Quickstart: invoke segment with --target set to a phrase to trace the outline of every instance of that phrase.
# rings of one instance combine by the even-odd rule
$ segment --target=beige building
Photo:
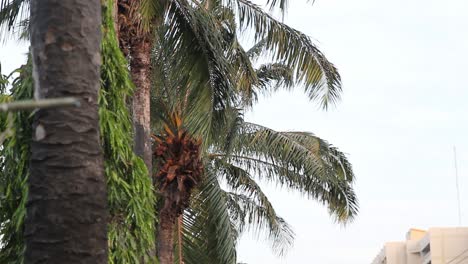
[[[468,264],[468,227],[458,227],[454,228],[431,228],[428,230],[410,229],[406,236],[406,241],[385,243],[383,248],[373,261],[372,264]]]

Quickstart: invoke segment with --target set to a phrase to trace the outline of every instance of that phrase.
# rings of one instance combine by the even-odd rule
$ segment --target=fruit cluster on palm
[[[158,217],[156,234],[145,234],[145,242],[132,247],[151,217],[141,210],[132,209],[130,213],[125,212],[125,199],[115,200],[119,192],[128,193],[129,187],[136,180],[121,174],[132,170],[126,163],[116,163],[113,173],[106,173],[110,182],[115,181],[110,192],[113,238],[111,248],[110,261],[117,263],[149,262],[144,255],[153,254],[147,236],[157,236],[156,250],[160,263],[236,263],[236,243],[240,233],[249,230],[266,234],[275,252],[281,255],[293,241],[294,233],[286,221],[277,214],[258,181],[273,182],[279,186],[299,192],[326,205],[337,221],[344,222],[351,220],[357,212],[357,201],[352,187],[354,176],[351,166],[344,154],[327,142],[308,132],[283,132],[245,121],[243,116],[255,103],[258,97],[282,89],[303,88],[306,95],[326,108],[340,97],[341,83],[337,70],[313,44],[309,37],[277,20],[259,6],[247,0],[143,0],[135,1],[118,0],[106,2],[106,9],[115,8],[112,25],[108,19],[103,30],[111,32],[116,28],[121,51],[126,56],[136,91],[132,105],[135,142],[135,152],[144,159],[153,176],[154,191],[159,200],[151,214]],[[108,108],[114,101],[126,98],[108,97],[106,86],[120,80],[121,87],[132,84],[126,83],[121,61],[110,56],[103,64],[104,92],[101,97],[103,113],[118,113],[120,109]],[[27,17],[21,17],[21,8],[27,8],[28,1],[6,1],[0,1],[0,23],[8,29],[16,29],[15,25],[27,26]],[[120,144],[114,137],[103,134],[109,159],[119,159]],[[253,32],[254,44],[246,50],[240,42],[242,32]],[[272,9],[286,10],[288,0],[268,0],[267,5]],[[1,234],[7,239],[11,231],[0,226]],[[145,209],[153,203],[136,198]],[[112,123],[106,123],[104,133],[111,131]],[[146,183],[140,180],[133,195]],[[125,253],[138,250],[136,258]],[[119,69],[119,76],[112,72],[112,67]],[[1,220],[13,219],[8,213]],[[3,246],[0,257],[6,254]],[[130,158],[131,162],[139,162],[134,158]],[[128,127],[121,130],[129,133]],[[148,161],[148,153],[153,160]]]

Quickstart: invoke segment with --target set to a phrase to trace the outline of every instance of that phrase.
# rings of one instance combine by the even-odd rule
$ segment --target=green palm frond
[[[251,60],[255,60],[259,58],[262,53],[264,52],[267,42],[267,40],[266,39],[263,39],[259,40],[246,52],[248,56]]]
[[[29,0],[0,0],[0,37],[3,41],[7,40],[9,36],[17,36],[21,38],[26,36],[29,29]]]
[[[259,88],[260,92],[268,94],[268,93],[277,91],[279,88],[290,89],[294,87],[294,70],[286,65],[281,63],[271,63],[262,65],[257,69],[258,83],[257,87]]]
[[[292,244],[294,239],[294,233],[288,224],[280,217],[276,213],[272,205],[255,180],[248,171],[231,163],[227,162],[224,158],[213,156],[213,161],[218,175],[224,178],[228,187],[232,191],[227,194],[229,201],[229,209],[232,221],[240,233],[247,231],[252,231],[258,235],[265,234],[270,241],[274,252],[279,255],[283,255]]]
[[[233,65],[238,69],[236,73],[237,89],[244,103],[248,105],[252,102],[256,100],[256,93],[254,88],[260,86],[262,81],[258,75],[258,72],[253,68],[252,62],[249,58],[247,54],[240,44],[237,44],[235,49],[233,51]]]
[[[191,208],[187,210],[184,215],[184,240],[183,244],[184,262],[187,264],[203,263],[210,264],[216,264],[221,263],[232,264],[236,264],[236,242],[238,235],[230,219],[228,207],[228,198],[225,193],[221,188],[216,177],[208,167],[205,174],[205,178],[199,192],[193,196]]]
[[[5,95],[6,93],[6,89],[9,83],[8,78],[8,76],[2,73],[2,67],[0,62],[0,93],[1,95]]]
[[[310,133],[300,132],[278,132],[271,129],[250,123],[245,123],[239,133],[231,155],[227,157],[229,161],[262,178],[289,189],[295,190],[328,206],[331,213],[337,221],[344,223],[353,219],[358,210],[358,202],[352,187],[354,176],[351,165],[347,160],[345,155],[323,140]]]
[[[289,67],[294,69],[295,79],[304,85],[306,93],[311,100],[319,100],[322,106],[326,109],[329,105],[334,103],[340,98],[341,88],[341,78],[335,66],[330,62],[326,58],[320,50],[314,45],[309,37],[301,32],[292,28],[277,20],[259,6],[247,0],[229,0],[225,3],[237,11],[241,30],[249,29],[253,29],[254,33],[255,39],[262,42],[260,46],[256,47],[256,51],[249,54],[267,55],[274,61],[281,61]],[[263,47],[262,53],[258,51]]]
[[[269,239],[273,252],[279,256],[283,256],[292,245],[294,237],[294,233],[288,223],[283,218],[271,213],[269,209],[260,205],[253,199],[245,195],[233,193],[228,193],[229,200],[228,202],[232,218],[239,219],[245,218],[244,219],[247,229],[260,235],[264,232]]]

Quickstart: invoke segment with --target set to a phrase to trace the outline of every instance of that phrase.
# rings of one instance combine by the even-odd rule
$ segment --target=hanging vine
[[[108,195],[112,219],[109,228],[110,263],[153,263],[149,259],[154,249],[155,199],[151,181],[143,161],[132,152],[132,125],[126,101],[132,94],[133,88],[127,66],[127,62],[119,48],[114,28],[114,22],[112,18],[113,0],[107,0],[107,5],[103,6],[103,28],[102,53],[103,64],[101,68],[102,86],[100,92],[100,117],[101,133],[105,158],[105,171],[108,181]]]

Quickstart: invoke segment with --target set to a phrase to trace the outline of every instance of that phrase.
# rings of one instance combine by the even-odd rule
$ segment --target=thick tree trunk
[[[100,83],[100,50],[101,4],[99,0],[86,1],[76,0],[32,0],[31,5],[31,36],[35,85],[35,96],[41,98],[50,98],[73,96],[80,99],[82,107],[72,108],[44,109],[36,112],[33,127],[33,142],[31,148],[31,158],[29,184],[29,193],[25,226],[25,238],[26,242],[25,263],[68,263],[107,263],[108,254],[107,231],[108,216],[106,183],[103,171],[103,159],[99,137],[98,94]]]
[[[151,176],[152,166],[152,155],[150,135],[150,100],[151,78],[151,42],[147,39],[142,40],[142,41],[135,43],[130,52],[131,56],[130,65],[132,79],[136,87],[132,102],[133,118],[135,135],[134,150],[137,155],[143,158],[143,159]]]
[[[158,259],[160,264],[174,264],[174,257],[173,253],[174,247],[174,232],[175,224],[177,217],[177,211],[171,210],[170,206],[166,204],[160,212],[159,217],[159,224],[157,236],[157,242],[158,240],[157,249],[157,253]]]

